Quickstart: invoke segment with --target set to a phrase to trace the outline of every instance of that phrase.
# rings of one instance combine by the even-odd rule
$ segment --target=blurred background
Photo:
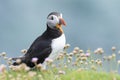
[[[116,46],[119,51],[120,47],[120,0],[0,0],[0,52],[7,52],[9,57],[20,56],[20,50],[23,49],[28,49],[32,42],[40,35],[46,30],[46,18],[49,13],[53,11],[55,11],[63,13],[63,17],[67,23],[67,27],[63,27],[67,40],[67,41],[71,46],[69,50],[70,51],[75,47],[77,46],[84,50],[90,49],[94,50],[97,48],[102,47],[105,51],[105,53],[111,54],[111,48],[112,46]]]

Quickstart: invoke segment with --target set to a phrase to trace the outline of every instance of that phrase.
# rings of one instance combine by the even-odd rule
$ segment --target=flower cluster
[[[6,52],[4,52],[0,53],[0,59],[4,59],[7,63],[6,64],[8,65],[0,64],[0,74],[2,73],[4,77],[1,78],[1,75],[0,78],[1,79],[5,79],[7,73],[7,78],[13,80],[22,80],[20,79],[27,80],[33,80],[31,79],[38,80],[46,80],[45,78],[46,74],[50,75],[53,74],[52,77],[54,74],[54,79],[56,79],[60,78],[61,75],[65,75],[69,73],[69,71],[74,70],[78,71],[79,72],[88,70],[99,71],[104,71],[106,68],[110,70],[108,71],[114,71],[119,70],[120,66],[120,60],[116,57],[119,56],[120,52],[119,50],[117,55],[116,51],[116,47],[112,47],[112,54],[107,55],[105,54],[103,49],[102,48],[98,48],[93,52],[89,49],[85,51],[78,47],[75,47],[72,51],[68,53],[67,50],[70,46],[71,45],[67,44],[64,49],[64,51],[59,53],[55,60],[48,58],[46,58],[45,61],[46,64],[44,64],[38,63],[39,58],[36,57],[32,58],[31,62],[35,64],[35,67],[33,68],[28,67],[26,64],[20,62],[22,61],[19,59],[16,60],[17,63],[21,65],[15,66],[13,66],[12,63],[12,58],[8,58]],[[8,75],[9,71],[11,71],[15,74],[16,73],[21,73],[23,74],[11,75],[13,74],[9,74]],[[27,51],[28,50],[24,49],[20,51],[23,53],[27,53]],[[113,65],[116,66],[113,70]],[[106,67],[107,66],[109,67]]]
[[[105,51],[101,48],[99,48],[95,50],[94,53],[97,54],[103,54],[104,52]]]

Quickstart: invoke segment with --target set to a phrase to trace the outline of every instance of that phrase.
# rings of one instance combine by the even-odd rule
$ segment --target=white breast
[[[54,59],[55,59],[58,54],[62,51],[64,47],[66,42],[65,35],[63,33],[59,38],[53,39],[52,41],[51,48],[52,46],[52,51],[49,57],[49,58]]]

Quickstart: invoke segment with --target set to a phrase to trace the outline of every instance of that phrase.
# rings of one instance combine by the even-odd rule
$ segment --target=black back
[[[54,29],[54,30],[50,28],[47,26],[47,30],[32,43],[32,44],[25,55],[22,61],[23,62],[27,64],[27,66],[33,67],[35,65],[31,62],[32,58],[37,57],[38,58],[38,62],[36,63],[43,63],[46,57],[47,58],[49,56],[52,51],[51,44],[53,39],[57,38],[63,34],[59,31],[61,30]]]

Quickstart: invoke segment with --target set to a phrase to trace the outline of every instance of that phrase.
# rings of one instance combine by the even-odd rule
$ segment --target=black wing
[[[41,37],[38,37],[32,44],[28,50],[25,56],[29,56],[30,54],[31,57],[35,57],[36,55],[41,54],[41,52],[45,50],[46,48],[50,48],[51,46],[51,40],[50,39],[46,39]]]
[[[32,58],[37,57],[38,58],[38,62],[36,63],[43,63],[46,57],[47,58],[49,56],[52,50],[51,47],[51,40],[49,39],[45,39],[41,37],[38,37],[33,43],[30,47],[25,55],[23,60],[21,60],[29,66],[34,66],[33,62],[32,64],[31,62]]]

